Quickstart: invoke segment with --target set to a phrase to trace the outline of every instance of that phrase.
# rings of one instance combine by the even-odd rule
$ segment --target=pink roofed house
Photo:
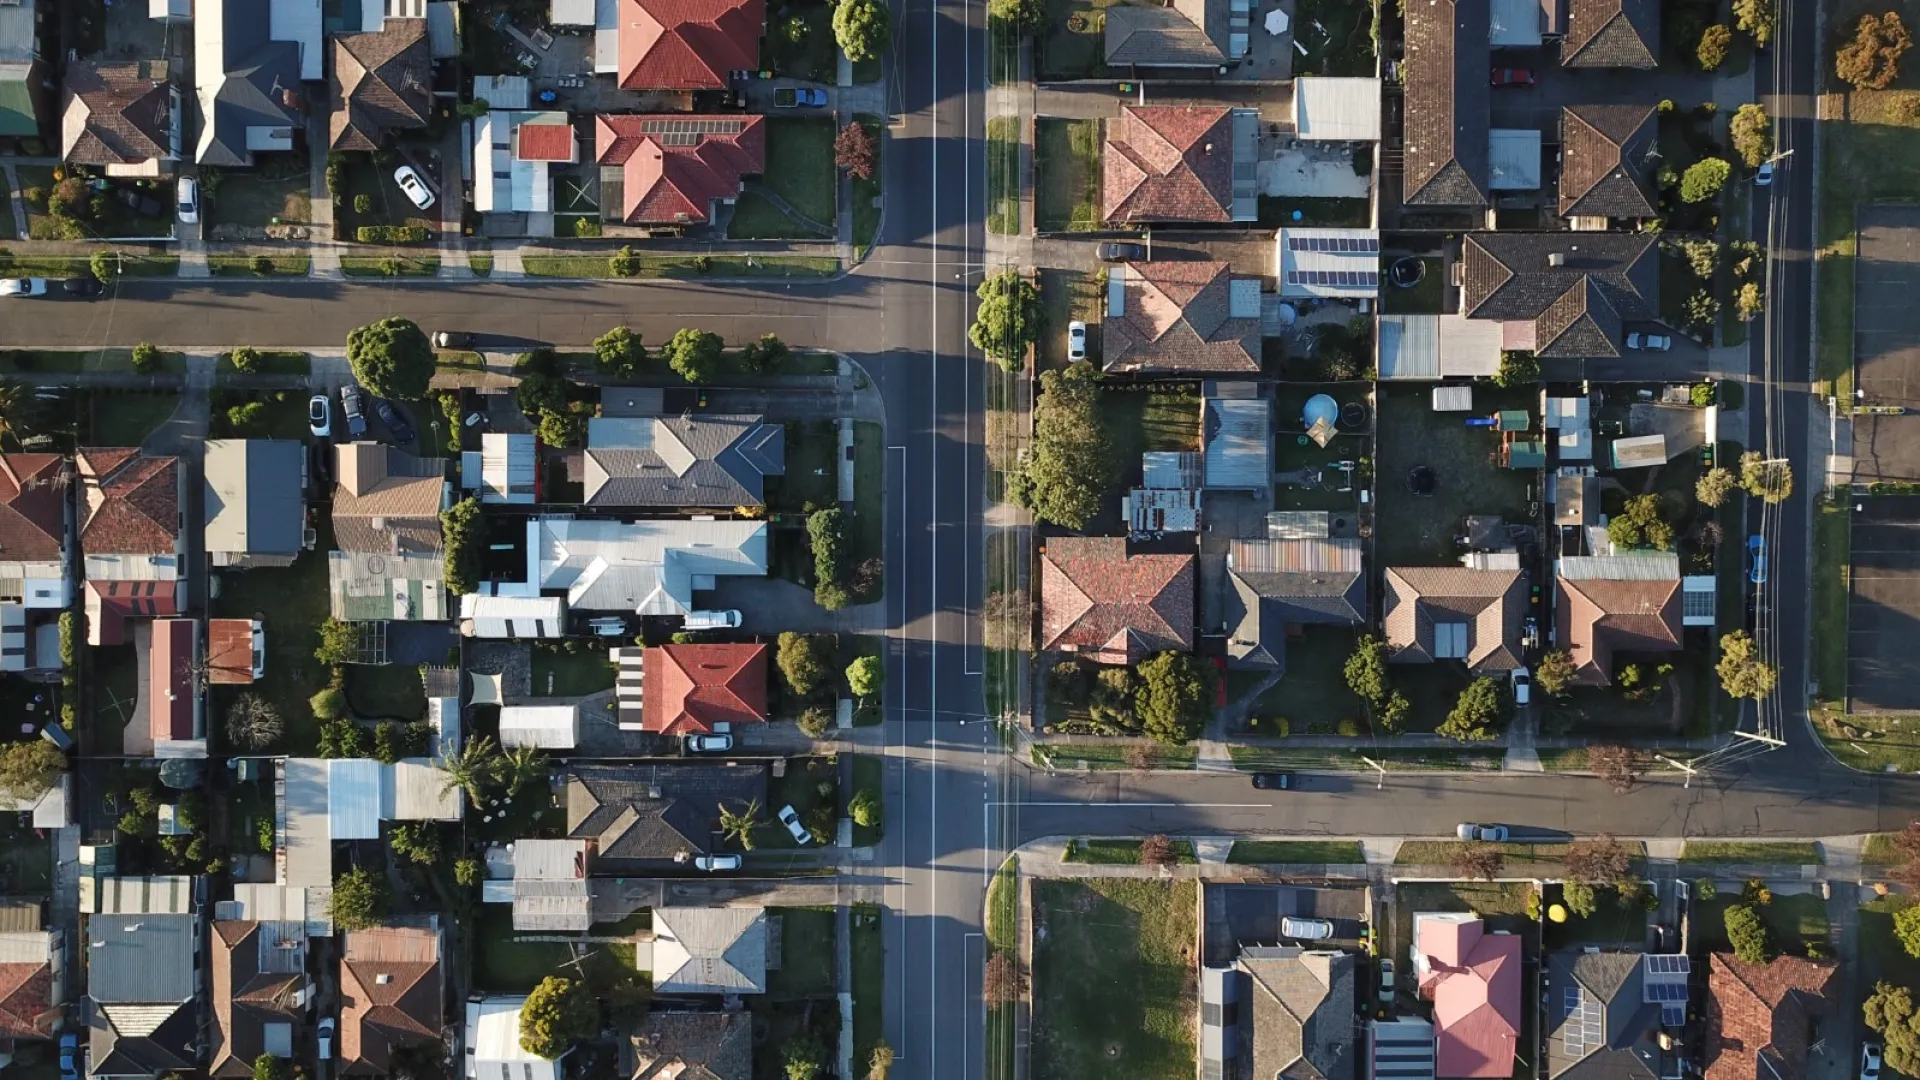
[[[1522,986],[1522,944],[1519,936],[1487,932],[1484,921],[1467,913],[1419,912],[1414,917],[1413,962],[1421,995],[1433,1000],[1436,1041],[1436,1078],[1510,1078],[1521,1024]]]

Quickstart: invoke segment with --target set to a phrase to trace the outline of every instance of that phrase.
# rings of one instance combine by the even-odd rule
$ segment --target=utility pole
[[[1387,771],[1383,763],[1362,755],[1359,760],[1375,770],[1377,774],[1376,790],[1383,789]]]
[[[1670,765],[1683,772],[1686,778],[1683,784],[1683,788],[1690,788],[1691,781],[1699,771],[1696,767],[1664,755],[1655,755],[1657,759]]]

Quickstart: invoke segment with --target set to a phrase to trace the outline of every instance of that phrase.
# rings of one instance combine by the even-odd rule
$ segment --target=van
[[[1334,935],[1334,928],[1329,920],[1314,918],[1283,917],[1281,923],[1281,936],[1301,940],[1317,941],[1331,939]]]

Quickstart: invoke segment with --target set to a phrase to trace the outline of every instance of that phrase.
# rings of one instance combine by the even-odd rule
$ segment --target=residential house
[[[144,60],[124,63],[76,62],[67,65],[61,109],[61,157],[68,162],[98,166],[110,177],[157,177],[171,170],[183,153],[181,92],[171,81],[168,62],[161,60]]]
[[[1325,625],[1348,627],[1365,625],[1369,617],[1367,582],[1362,563],[1362,543],[1359,538],[1326,536],[1325,513],[1320,514],[1319,536],[1284,539],[1231,540],[1227,558],[1226,622],[1228,635],[1227,654],[1230,666],[1286,673],[1287,642],[1302,626]]]
[[[595,162],[600,167],[602,220],[639,225],[703,225],[711,223],[721,206],[731,205],[743,188],[742,178],[764,174],[766,163],[765,117],[748,115],[631,114],[595,117]]]
[[[146,712],[152,757],[160,758],[203,758],[207,755],[205,699],[197,672],[203,668],[205,657],[199,623],[189,618],[156,618],[145,636],[149,639],[145,669],[148,676],[138,707]],[[135,651],[141,651],[141,632],[136,631]],[[130,754],[138,753],[134,745],[125,747]]]
[[[579,162],[579,148],[572,124],[565,112],[495,108],[474,121],[474,159],[491,167],[476,169],[473,178],[473,208],[480,213],[547,213],[553,211],[551,170],[554,165],[570,165]]]
[[[1661,8],[1657,0],[1568,0],[1566,33],[1560,44],[1560,62],[1568,68],[1613,68],[1652,69],[1659,65]]]
[[[397,1050],[438,1045],[443,1041],[445,980],[441,934],[436,916],[428,916],[425,925],[378,927],[344,933],[338,977],[340,1008],[337,1055],[342,1076],[387,1076],[391,1071]]]
[[[618,5],[617,71],[620,87],[630,90],[696,91],[727,88],[732,71],[761,69],[760,43],[766,24],[766,0],[713,0],[693,6],[670,0],[611,0]]]
[[[1587,359],[1620,356],[1625,323],[1654,321],[1659,289],[1657,236],[1645,233],[1574,232],[1536,233],[1470,233],[1463,239],[1461,312],[1470,319],[1496,320],[1501,323],[1505,349],[1533,352],[1541,358]]]
[[[336,151],[373,151],[383,149],[394,131],[426,127],[433,109],[432,66],[426,19],[386,19],[379,28],[332,36],[330,148]]]
[[[491,848],[486,853],[490,879],[482,885],[484,902],[510,902],[514,930],[545,932],[563,931],[585,932],[591,924],[591,892],[588,882],[589,842],[579,839],[523,839],[513,842],[510,852],[504,845]]]
[[[1260,285],[1258,277],[1233,275],[1225,262],[1160,261],[1125,264],[1109,272],[1106,314],[1100,325],[1104,370],[1124,374],[1198,373],[1208,374],[1257,373],[1261,368]]]
[[[488,432],[481,435],[481,450],[463,452],[461,456],[461,488],[476,493],[484,505],[530,505],[539,501],[541,488],[536,435]]]
[[[1197,71],[1211,75],[1213,70],[1244,55],[1247,45],[1244,21],[1237,36],[1230,29],[1229,0],[1176,0],[1169,6],[1116,5],[1105,14],[1104,49],[1107,67],[1122,69],[1171,69],[1176,73],[1183,71],[1191,78]]]
[[[1651,105],[1576,105],[1561,109],[1562,160],[1557,212],[1583,229],[1604,230],[1610,221],[1647,219],[1659,215],[1652,176],[1655,161],[1656,109]],[[1585,6],[1585,0],[1574,0],[1575,11]]]
[[[1249,1078],[1282,1077],[1292,1080],[1353,1080],[1356,1076],[1355,955],[1337,951],[1309,951],[1296,946],[1242,948],[1233,966],[1221,973],[1223,998],[1235,1021],[1224,1029],[1221,1048],[1224,1075]]]
[[[43,55],[41,36],[41,4],[36,0],[19,0],[0,6],[0,137],[21,140],[39,138],[45,121],[50,118],[53,93],[51,67]],[[57,5],[47,5],[49,18],[58,21]]]
[[[1073,653],[1098,663],[1132,665],[1162,651],[1190,651],[1194,640],[1195,596],[1195,556],[1189,553],[1169,554],[1128,553],[1126,539],[1102,537],[1057,537],[1047,540],[1040,558],[1041,650]]]
[[[718,509],[764,505],[765,477],[785,475],[785,425],[765,422],[760,415],[690,414],[675,416],[631,417],[598,417],[589,420],[586,450],[583,457],[584,500],[587,505],[615,507],[698,507]]]
[[[768,718],[767,687],[768,647],[763,644],[669,644],[645,649],[642,658],[644,677],[641,729],[652,733],[678,736],[724,730],[734,724],[764,723]]]
[[[527,639],[564,637],[566,598],[557,596],[498,596],[486,591],[492,583],[479,583],[481,591],[461,595],[459,608],[460,630],[463,636],[490,639]]]
[[[1557,565],[1556,640],[1569,653],[1575,668],[1573,681],[1576,685],[1605,686],[1611,682],[1615,652],[1662,653],[1680,651],[1687,604],[1677,555],[1666,551],[1607,556],[1563,556]],[[1705,592],[1710,617],[1713,590]]]
[[[468,1080],[560,1080],[562,1072],[561,1060],[544,1058],[525,1050],[520,1041],[521,1016],[527,995],[487,995],[468,999],[465,1009],[465,1075]]]
[[[1281,296],[1292,298],[1329,298],[1365,300],[1377,298],[1380,287],[1380,243],[1378,230],[1339,228],[1282,228],[1275,233],[1275,273]]]
[[[1547,1031],[1545,1078],[1555,1080],[1680,1080],[1683,1074],[1677,1041],[1685,1025],[1690,961],[1684,954],[1652,954],[1575,950],[1548,954],[1548,1002],[1544,1014]]]
[[[1512,1076],[1519,1045],[1523,1001],[1522,942],[1518,936],[1488,931],[1482,919],[1467,913],[1415,912],[1411,960],[1420,995],[1433,1003],[1436,1057],[1435,1075],[1442,1080],[1461,1078],[1488,1080]]]
[[[718,848],[719,808],[723,804],[736,810],[754,802],[766,806],[767,779],[764,767],[725,765],[651,765],[599,766],[574,765],[563,771],[568,837],[590,841],[595,866],[601,873],[630,874],[675,868]]]
[[[334,845],[341,841],[382,839],[382,822],[405,821],[457,822],[462,818],[466,801],[463,791],[447,788],[444,775],[429,758],[407,758],[391,764],[364,758],[327,760],[289,757],[278,763],[279,884],[312,891],[317,897],[325,894],[334,881]],[[435,758],[459,744],[457,708],[449,725],[446,706],[431,707],[436,699],[430,698],[429,718],[439,717],[443,724],[435,743]]]
[[[65,947],[66,935],[61,929],[45,927],[42,915],[43,901],[37,898],[0,897],[0,1040],[13,1041],[51,1039],[55,1025],[64,1015],[68,958]]]
[[[619,1075],[634,1080],[751,1080],[753,1049],[751,1014],[746,1012],[650,1012],[621,1044]]]
[[[52,620],[72,602],[72,584],[68,575],[66,543],[67,503],[67,476],[65,459],[58,454],[0,454],[0,671],[18,671],[59,666],[57,639],[51,652],[44,648],[32,623],[37,617],[43,626],[58,626]]]
[[[1109,121],[1102,162],[1102,216],[1112,226],[1166,222],[1216,223],[1257,221],[1257,200],[1252,167],[1258,160],[1258,110],[1213,106],[1128,106],[1121,107],[1119,118]]]
[[[1834,960],[1813,960],[1786,954],[1766,964],[1747,963],[1729,954],[1716,953],[1709,956],[1702,1076],[1707,1080],[1805,1080],[1809,1075],[1809,1055],[1817,1021],[1823,1026],[1835,1012],[1837,988],[1833,985],[1838,968]]]
[[[181,590],[184,506],[176,458],[148,456],[133,448],[82,448],[75,452],[76,469],[83,486],[83,509],[79,535],[88,587],[85,599],[89,644],[105,645],[125,642],[126,619],[176,614]]]
[[[1384,632],[1390,663],[1428,663],[1443,660],[1460,660],[1474,673],[1502,673],[1523,667],[1520,633],[1529,598],[1526,577],[1517,569],[1478,569],[1459,567],[1390,567],[1385,571]]]
[[[317,0],[196,0],[192,22],[194,50],[193,72],[202,125],[193,158],[199,164],[229,167],[252,167],[255,152],[293,150],[296,134],[304,129],[308,107],[307,93],[300,83],[319,80],[323,74],[321,3]]]
[[[764,908],[739,906],[713,907],[657,907],[653,909],[653,989],[660,994],[740,995],[766,992],[769,920]]]
[[[336,489],[332,513],[336,551],[329,557],[330,584],[336,618],[442,620],[448,617],[444,585],[443,541],[439,514],[451,504],[451,486],[446,480],[446,461],[438,458],[420,458],[383,443],[359,442],[336,446]]]
[[[1378,143],[1382,138],[1382,79],[1369,77],[1302,76],[1293,80],[1292,108],[1293,138],[1305,142],[1336,143]],[[1354,147],[1357,161],[1370,160],[1373,152],[1370,146]]]
[[[308,545],[304,492],[306,469],[305,444],[295,440],[213,439],[205,442],[205,549],[214,567],[288,567]]]
[[[196,915],[147,912],[134,914],[93,914],[85,924],[87,990],[80,1017],[87,1030],[89,1075],[96,1077],[150,1077],[173,1071],[197,1071],[200,1067],[202,1011],[199,993],[201,959]]]
[[[1412,207],[1486,208],[1490,203],[1489,62],[1491,35],[1489,0],[1434,0],[1409,6],[1405,14],[1403,202]]]
[[[215,920],[212,924],[210,964],[212,971],[212,1052],[207,1070],[211,1077],[252,1078],[255,1059],[264,1054],[284,1059],[294,1059],[296,1036],[305,1034],[312,988],[305,971],[307,952],[304,925],[291,921]]]
[[[664,616],[697,614],[695,593],[714,589],[718,578],[728,576],[765,576],[768,565],[768,530],[765,522],[667,519],[627,522],[614,520],[543,517],[527,522],[527,581],[496,586],[497,595],[537,595],[543,592],[564,592],[569,607],[576,611],[617,611]]]

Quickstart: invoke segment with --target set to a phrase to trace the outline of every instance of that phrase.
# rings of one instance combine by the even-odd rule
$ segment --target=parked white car
[[[701,856],[694,858],[695,869],[709,873],[738,871],[743,866],[743,856],[736,854],[721,854],[723,855]]]
[[[333,1056],[333,1048],[336,1029],[336,1020],[332,1017],[327,1017],[320,1020],[316,1028],[317,1046],[317,1057],[323,1061],[330,1060]]]
[[[317,438],[329,438],[331,434],[331,400],[326,394],[315,394],[310,398],[309,413],[310,433]]]
[[[1087,339],[1088,329],[1086,323],[1079,321],[1071,321],[1068,327],[1068,360],[1073,361],[1085,360],[1087,356]]]
[[[394,179],[396,183],[418,209],[425,210],[434,204],[434,197],[416,171],[410,165],[401,165],[394,171]]]
[[[804,846],[812,843],[812,836],[800,820],[795,810],[791,804],[787,804],[778,811],[777,816],[780,821],[794,838],[798,844]]]
[[[730,734],[695,734],[686,736],[684,745],[688,753],[698,754],[709,753],[728,753],[734,748],[734,737]]]
[[[180,221],[186,224],[198,224],[200,207],[200,191],[197,179],[193,177],[182,177],[177,181],[176,190],[177,213]]]
[[[46,295],[48,290],[47,278],[13,278],[0,280],[0,297],[38,297]]]
[[[1507,827],[1503,825],[1463,823],[1456,827],[1456,837],[1460,840],[1496,843],[1508,841],[1509,833]]]

